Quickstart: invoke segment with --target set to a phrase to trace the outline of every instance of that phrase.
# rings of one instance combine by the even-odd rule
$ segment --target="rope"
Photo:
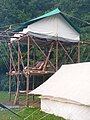
[[[79,18],[78,18],[74,16],[72,16],[64,12],[61,12],[64,14],[77,20],[87,24],[88,25],[90,25],[90,22],[88,22]]]
[[[28,108],[25,108],[17,112],[17,114],[22,112],[23,111],[27,109]]]
[[[26,120],[32,115],[41,109],[38,109],[36,110],[25,118],[23,119]]]
[[[48,112],[47,114],[40,118],[39,120],[41,120],[49,115]]]

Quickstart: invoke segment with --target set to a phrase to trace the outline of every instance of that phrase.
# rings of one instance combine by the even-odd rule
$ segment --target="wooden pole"
[[[31,39],[35,44],[44,56],[47,57],[47,56],[39,46],[32,37]],[[55,71],[55,67],[53,63],[49,60],[48,61]]]
[[[58,39],[56,42],[56,72],[58,69]]]
[[[29,72],[28,74],[29,70],[29,65],[30,59],[29,55],[30,57],[30,39],[28,35],[27,44],[27,67],[28,69],[27,76],[26,89],[26,106],[29,106],[29,97],[28,99],[29,95],[28,97],[29,89]]]
[[[66,53],[64,51],[64,64],[66,64]]]
[[[80,41],[78,44],[78,63],[80,63]]]
[[[9,101],[11,101],[11,83],[12,75],[11,77],[12,67],[12,62],[11,55],[12,47],[10,42],[9,45],[8,43],[10,50],[9,48],[10,52],[10,65],[9,78]]]
[[[33,50],[34,52],[33,56],[34,64],[33,62],[34,66],[36,62],[36,57],[35,56],[36,54],[35,45]],[[33,81],[32,86],[32,90],[34,90],[35,86],[35,77],[33,75]],[[34,95],[32,96],[33,98],[34,101]]]
[[[32,86],[32,90],[34,90],[35,86],[35,77],[33,75],[33,81]],[[34,99],[34,94],[33,96],[33,101]]]
[[[71,61],[73,64],[74,62],[70,56],[67,51],[64,47],[60,41],[59,42],[59,43],[66,54]]]
[[[18,69],[17,82],[17,87],[16,94],[14,102],[14,105],[19,103],[19,98],[18,100],[19,92],[20,80],[20,54],[19,53],[20,41],[18,39]]]
[[[21,50],[19,45],[19,49],[18,47],[20,56],[20,61],[21,61],[23,69],[24,69],[24,64],[22,55]]]
[[[52,42],[49,52],[46,58],[45,63],[43,68],[43,72],[46,68],[47,64],[48,63],[51,52],[52,51],[54,42]]]

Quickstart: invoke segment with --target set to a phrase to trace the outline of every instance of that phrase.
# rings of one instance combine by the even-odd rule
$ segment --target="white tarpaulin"
[[[53,75],[45,82],[37,88],[30,93],[31,94],[38,94],[42,96],[41,99],[41,109],[46,112],[60,116],[67,118],[71,120],[90,120],[90,62],[85,62],[87,63],[80,63],[74,64],[64,65]],[[56,109],[55,107],[56,105]],[[48,111],[49,108],[49,112]],[[56,112],[53,112],[54,111]]]
[[[60,14],[56,14],[58,15],[54,15],[43,19],[38,21],[39,22],[36,22],[30,25],[25,29],[24,28],[23,33],[25,32],[26,34],[26,30],[29,34],[36,36],[36,37],[45,38],[53,40],[58,40],[72,42],[78,42],[80,38],[79,37],[79,33],[72,27],[71,26]]]
[[[25,29],[23,24],[20,28],[22,29],[22,33],[32,35],[36,37],[49,39],[50,41],[50,39],[53,40],[58,40],[68,42],[79,42],[80,40],[80,35],[77,29],[76,28],[66,16],[62,13],[60,13],[62,12],[58,10],[60,9],[55,9],[55,10],[43,15],[44,16],[41,16],[35,19],[30,21],[30,25],[27,21],[25,24],[27,26]],[[15,39],[11,39],[12,41]]]

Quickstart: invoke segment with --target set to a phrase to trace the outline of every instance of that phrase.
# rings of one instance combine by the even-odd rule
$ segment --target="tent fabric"
[[[63,102],[60,102],[56,101],[43,98],[41,98],[41,110],[47,113],[57,115],[55,116],[59,116],[65,118],[67,120],[90,120],[90,107],[84,106],[85,105],[80,105],[68,103],[66,102],[67,103]]]
[[[63,99],[72,101],[80,103],[80,104],[90,106],[90,62],[86,62],[84,63],[70,64],[66,65],[62,65],[62,67],[53,75],[45,82],[41,85],[31,92],[29,93],[32,94],[38,94],[42,96],[47,96],[60,99],[62,98]]]
[[[63,41],[67,41],[65,40],[68,39],[68,41],[72,42],[76,42],[79,41],[79,34],[74,30],[76,29],[73,29],[70,25],[61,15],[57,14],[58,15],[54,15],[47,18],[41,20],[35,23],[30,25],[25,29],[24,28],[23,32],[27,32],[26,31],[31,34],[32,33],[34,34],[32,35],[40,38],[43,38],[55,40],[61,40],[61,38],[64,38]]]
[[[16,32],[20,32],[21,31],[29,25],[35,22],[37,22],[37,21],[45,18],[51,16],[58,14],[61,14],[72,27],[74,27],[75,30],[80,33],[80,30],[67,18],[57,7],[56,9],[43,15],[36,18],[35,18],[23,23],[24,24],[20,24],[22,25],[12,31]]]
[[[20,26],[20,27],[13,31],[17,32],[18,30],[18,32],[23,31],[21,32],[25,34],[28,33],[30,35],[32,35],[36,37],[49,39],[50,40],[58,40],[68,42],[79,42],[80,40],[80,38],[79,31],[71,21],[62,13],[61,12],[59,9],[56,9],[52,11],[39,17],[26,22]],[[12,42],[15,39],[11,39]]]

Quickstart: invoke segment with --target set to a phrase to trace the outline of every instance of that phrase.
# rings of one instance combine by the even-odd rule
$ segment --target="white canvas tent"
[[[37,94],[41,95],[41,110],[47,113],[48,113],[63,117],[63,118],[71,120],[90,120],[90,62],[85,62],[87,63],[80,63],[74,64],[64,65],[53,75],[45,82],[41,85],[31,92],[29,93],[32,94]]]
[[[79,42],[80,40],[80,36],[79,31],[71,21],[58,9],[56,9],[52,11],[41,16],[26,22],[20,26],[20,27],[13,31],[16,32],[21,32],[25,34],[28,33],[30,35],[32,35],[39,38],[45,38],[51,40],[58,40],[68,42]],[[11,39],[12,41],[16,39],[13,39],[15,38]],[[16,33],[15,36],[17,36]]]

